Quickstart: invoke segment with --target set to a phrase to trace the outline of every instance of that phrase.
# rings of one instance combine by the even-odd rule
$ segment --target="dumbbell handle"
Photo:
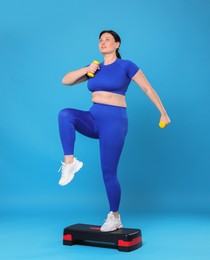
[[[159,127],[161,128],[165,128],[167,126],[166,122],[162,121],[159,122]]]
[[[96,75],[94,73],[90,72],[87,73],[88,77],[94,78],[93,77]],[[94,63],[98,65],[101,63],[96,60],[93,60],[93,64]]]

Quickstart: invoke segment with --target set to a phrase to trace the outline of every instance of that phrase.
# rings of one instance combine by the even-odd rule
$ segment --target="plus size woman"
[[[142,72],[136,64],[129,60],[122,60],[118,50],[122,41],[116,32],[109,30],[101,32],[99,36],[99,49],[103,56],[103,62],[99,64],[93,62],[88,66],[82,68],[68,73],[62,79],[62,84],[71,86],[86,81],[88,89],[92,92],[92,105],[88,112],[71,108],[66,108],[60,111],[58,119],[60,136],[64,154],[64,160],[61,167],[62,172],[59,184],[63,186],[69,183],[74,177],[76,172],[80,170],[84,163],[75,158],[74,152],[75,140],[75,133],[76,131],[88,137],[99,140],[100,148],[101,167],[108,200],[110,208],[107,218],[101,228],[102,232],[113,231],[123,227],[118,211],[120,203],[121,193],[120,184],[117,175],[117,169],[127,132],[128,124],[125,96],[129,85],[132,80],[142,89],[155,105],[160,113],[160,121],[164,121],[167,125],[171,122],[165,109],[158,96]],[[87,77],[90,72],[96,75],[93,77]]]

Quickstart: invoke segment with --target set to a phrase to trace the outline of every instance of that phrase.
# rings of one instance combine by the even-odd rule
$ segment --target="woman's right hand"
[[[87,67],[87,72],[89,72],[95,74],[97,70],[100,70],[100,65],[97,64],[93,62]]]

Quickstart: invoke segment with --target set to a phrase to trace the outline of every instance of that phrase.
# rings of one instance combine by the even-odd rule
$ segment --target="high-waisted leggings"
[[[127,132],[128,124],[127,113],[126,108],[116,106],[99,104],[93,104],[89,111],[84,111],[75,109],[67,108],[60,111],[58,119],[59,123],[59,129],[61,141],[64,153],[64,155],[73,155],[74,151],[75,137],[76,131],[88,137],[92,138],[99,139],[100,149],[101,166],[108,199],[110,208],[110,211],[116,212],[119,208],[121,193],[120,184],[117,177],[117,168]]]

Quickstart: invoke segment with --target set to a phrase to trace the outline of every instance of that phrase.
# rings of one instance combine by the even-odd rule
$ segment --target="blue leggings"
[[[64,155],[73,155],[74,153],[75,133],[76,131],[88,137],[92,138],[99,139],[101,164],[105,186],[110,207],[110,211],[116,212],[119,208],[121,194],[121,190],[117,175],[117,168],[127,132],[128,124],[127,113],[126,108],[108,105],[98,104],[93,104],[89,111],[82,111],[80,110],[67,108],[60,111],[58,120],[59,122],[59,127],[61,142],[63,147]]]

